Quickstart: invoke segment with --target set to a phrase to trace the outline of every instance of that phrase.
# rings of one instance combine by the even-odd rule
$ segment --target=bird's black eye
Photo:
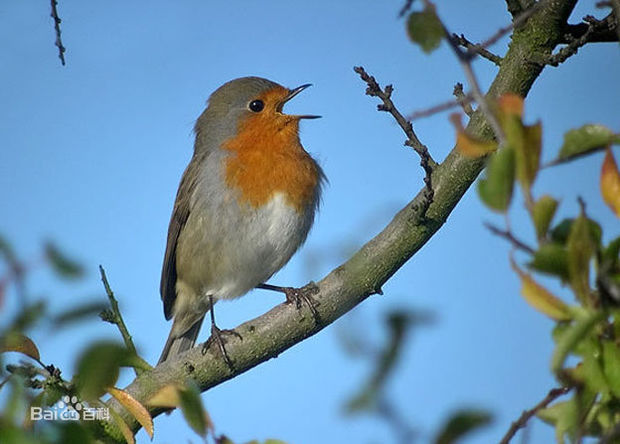
[[[264,108],[264,102],[261,100],[253,100],[248,106],[248,107],[252,112],[256,112],[257,113],[263,110]]]

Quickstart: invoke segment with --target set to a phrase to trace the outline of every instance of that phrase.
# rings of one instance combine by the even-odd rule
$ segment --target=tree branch
[[[513,17],[518,15],[522,13],[529,8],[534,4],[534,0],[506,0],[507,8],[510,13]]]
[[[559,397],[567,393],[572,389],[569,387],[563,387],[550,390],[546,397],[530,410],[523,411],[522,415],[516,421],[512,423],[509,429],[502,439],[499,444],[508,444],[517,432],[517,431],[525,426],[529,420],[541,410],[547,407],[552,402]]]
[[[145,405],[154,416],[162,413],[163,409],[148,406],[148,400],[161,389],[170,384],[182,384],[190,377],[203,392],[274,357],[329,325],[371,295],[420,249],[425,245],[443,224],[483,168],[485,160],[464,158],[454,149],[433,172],[433,185],[435,195],[424,220],[417,219],[414,205],[423,199],[423,191],[401,210],[386,227],[348,260],[317,282],[318,293],[313,295],[323,324],[317,327],[310,312],[304,308],[301,312],[289,304],[281,304],[264,314],[239,326],[235,330],[242,335],[243,341],[231,336],[226,349],[238,370],[233,374],[216,351],[210,349],[203,355],[199,346],[181,355],[174,361],[167,361],[136,378],[126,389],[131,396]],[[486,96],[494,99],[505,93],[511,92],[525,97],[544,67],[534,62],[532,57],[547,57],[561,40],[563,26],[574,7],[576,0],[554,0],[543,2],[522,28],[513,34],[512,43]],[[467,126],[468,133],[478,138],[491,138],[493,133],[481,111],[476,111]],[[134,417],[116,400],[109,400],[109,407],[115,409],[134,432],[141,427]],[[106,440],[123,441],[122,435],[108,424]]]
[[[617,42],[619,40],[618,31],[618,22],[615,10],[603,19],[599,20],[591,16],[584,17],[584,22],[573,25],[567,25],[565,31],[565,37],[562,43],[570,44],[588,34],[587,40],[583,43]]]
[[[480,56],[490,61],[496,65],[499,66],[502,60],[502,58],[494,54],[481,45],[472,43],[462,34],[458,35],[456,34],[452,34],[453,39],[460,45],[469,51],[475,52]]]
[[[456,98],[456,100],[460,105],[466,115],[471,118],[474,112],[474,111],[471,105],[472,98],[470,94],[465,94],[463,88],[463,83],[457,82],[453,89],[453,94]]]
[[[514,248],[521,250],[533,256],[536,252],[534,249],[518,239],[508,230],[503,230],[487,222],[484,224],[486,228],[490,230],[494,234],[507,240],[511,243]]]
[[[362,66],[354,67],[354,71],[360,75],[361,79],[367,83],[366,94],[372,97],[379,97],[383,103],[378,105],[377,109],[391,114],[408,137],[404,144],[413,148],[420,157],[420,164],[425,172],[423,198],[420,202],[414,204],[420,218],[424,218],[428,209],[433,200],[434,194],[432,183],[432,177],[433,171],[437,165],[431,156],[427,148],[418,138],[413,129],[412,123],[404,117],[396,107],[391,99],[391,95],[393,91],[393,85],[387,85],[383,91],[374,77],[367,74]]]
[[[471,108],[469,105],[473,100],[471,96],[464,93],[462,89],[462,84],[459,84],[461,89],[457,93],[456,86],[453,93],[457,99],[447,101],[422,110],[415,111],[408,115],[407,119],[411,121],[422,118],[431,116],[436,114],[456,107],[460,107],[464,109]]]
[[[118,327],[127,349],[136,358],[134,358],[137,365],[133,367],[137,377],[145,371],[151,369],[151,366],[138,355],[130,333],[129,332],[123,319],[116,299],[107,279],[105,271],[101,265],[99,267],[101,278],[103,284],[110,303],[110,309],[103,310],[100,314],[101,319],[107,322],[114,324]]]
[[[54,21],[54,25],[55,33],[56,37],[55,44],[58,48],[59,53],[59,57],[63,66],[65,65],[65,59],[64,54],[66,49],[63,45],[61,37],[61,32],[60,25],[62,21],[58,15],[57,6],[57,0],[51,0],[51,14],[50,14]]]
[[[585,23],[578,25],[569,25],[569,30],[565,36],[565,40],[568,44],[546,60],[547,64],[556,67],[578,52],[581,47],[588,43],[594,42],[613,41],[617,41],[618,37],[616,33],[616,28],[617,24],[612,13],[602,20],[598,20],[591,16],[586,16],[584,19]]]

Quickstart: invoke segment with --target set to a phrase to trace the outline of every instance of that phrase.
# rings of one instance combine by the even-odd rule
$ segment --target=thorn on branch
[[[62,21],[58,15],[57,6],[57,0],[51,0],[51,16],[54,20],[54,25],[55,33],[56,37],[55,44],[58,48],[59,53],[59,57],[63,66],[65,66],[65,59],[64,54],[66,50],[62,42],[60,25]]]
[[[432,185],[432,173],[437,164],[432,158],[427,148],[418,138],[413,129],[411,122],[406,119],[395,106],[391,98],[393,91],[393,85],[387,85],[383,90],[373,76],[369,75],[362,66],[358,66],[353,69],[367,85],[366,94],[372,97],[378,97],[383,103],[378,105],[378,110],[390,113],[407,136],[404,145],[413,148],[420,157],[420,164],[424,170],[425,174],[424,183],[425,183],[424,198],[422,205],[420,215],[424,217],[434,198],[434,191]]]

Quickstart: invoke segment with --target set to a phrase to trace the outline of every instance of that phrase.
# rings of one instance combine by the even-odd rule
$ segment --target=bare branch
[[[472,98],[470,94],[464,94],[463,87],[462,83],[458,82],[454,85],[453,94],[455,96],[457,101],[461,106],[465,114],[470,118],[474,112],[473,107],[472,109],[471,102]]]
[[[487,222],[483,225],[488,229],[494,234],[507,240],[517,249],[521,250],[530,254],[530,255],[534,255],[536,251],[534,249],[518,239],[508,230],[503,230]]]
[[[398,17],[402,17],[410,10],[414,0],[406,0],[405,3],[399,12]]]
[[[146,370],[153,368],[148,363],[138,356],[131,334],[129,332],[123,319],[116,299],[107,279],[105,271],[101,265],[99,267],[101,278],[103,284],[110,303],[111,309],[106,309],[99,315],[104,321],[115,324],[118,328],[123,338],[126,347],[131,354],[135,356],[135,360],[139,365],[134,367],[134,369],[137,377]]]
[[[422,110],[414,111],[406,117],[411,121],[425,117],[431,116],[438,113],[457,107],[461,106],[461,107],[469,105],[469,104],[473,99],[471,95],[467,95],[463,93],[462,97],[455,100],[450,100],[433,106]]]
[[[466,53],[461,50],[457,42],[453,40],[448,30],[444,27],[446,38],[457,57],[465,73],[465,75],[472,90],[472,96],[478,104],[480,109],[489,123],[500,145],[505,145],[506,139],[503,129],[501,127],[497,118],[491,110],[482,92],[477,79],[473,71],[471,64],[471,57]]]
[[[617,24],[612,13],[602,20],[598,20],[591,16],[584,17],[584,23],[577,25],[573,25],[569,26],[569,33],[566,33],[567,45],[556,53],[548,58],[545,63],[556,67],[578,52],[581,47],[588,43],[596,41],[617,41],[618,39],[616,32],[616,28]]]
[[[467,49],[468,51],[472,51],[476,53],[482,57],[490,61],[496,65],[499,66],[502,60],[501,57],[489,51],[482,46],[471,42],[462,34],[458,35],[453,33],[453,38],[460,45]]]
[[[582,38],[587,32],[588,36],[586,43],[613,42],[617,42],[619,39],[618,33],[619,29],[618,22],[616,18],[616,12],[614,11],[601,20],[599,20],[590,15],[583,18],[583,22],[575,25],[567,25],[566,30],[566,35],[563,43],[570,44],[576,40]]]
[[[498,31],[486,40],[477,45],[482,48],[486,48],[496,43],[497,41],[510,32],[524,25],[527,20],[538,10],[539,6],[540,5],[528,0],[529,6],[521,12],[513,19],[512,23],[504,27],[499,28]]]
[[[529,420],[541,410],[547,407],[552,402],[559,397],[569,392],[572,388],[568,387],[562,387],[550,390],[546,397],[535,406],[532,409],[524,411],[520,417],[516,421],[511,424],[511,426],[500,442],[500,444],[508,444],[517,432],[517,431],[525,426]]]
[[[61,32],[60,25],[62,21],[58,15],[57,6],[57,0],[51,0],[51,16],[54,20],[54,26],[56,38],[55,42],[55,46],[57,46],[59,51],[59,57],[63,66],[66,64],[64,54],[66,49],[63,45],[61,37]]]
[[[377,107],[379,111],[384,111],[390,113],[408,137],[404,144],[413,148],[420,157],[420,164],[425,172],[424,184],[425,182],[424,199],[419,204],[418,211],[420,217],[424,217],[428,208],[433,201],[434,193],[432,182],[432,177],[433,171],[437,164],[432,158],[427,148],[418,138],[413,129],[412,123],[404,117],[396,107],[391,99],[391,95],[393,91],[393,85],[387,85],[384,90],[379,86],[374,77],[369,75],[361,65],[353,69],[368,86],[366,90],[366,94],[372,97],[378,97],[384,102]]]

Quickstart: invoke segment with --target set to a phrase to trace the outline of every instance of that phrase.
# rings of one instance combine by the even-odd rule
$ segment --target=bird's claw
[[[317,309],[319,303],[312,298],[312,295],[318,293],[318,287],[313,283],[311,283],[302,288],[286,287],[283,288],[286,297],[286,302],[290,304],[294,303],[297,309],[301,309],[303,302],[307,305],[311,312],[316,324],[321,325],[322,321],[319,313]]]
[[[235,336],[241,340],[243,340],[242,336],[234,330],[226,329],[219,329],[216,325],[212,325],[211,331],[211,335],[208,339],[203,345],[202,350],[203,356],[207,351],[213,342],[216,344],[221,355],[226,364],[233,373],[235,371],[235,367],[226,350],[223,335],[231,335]]]

